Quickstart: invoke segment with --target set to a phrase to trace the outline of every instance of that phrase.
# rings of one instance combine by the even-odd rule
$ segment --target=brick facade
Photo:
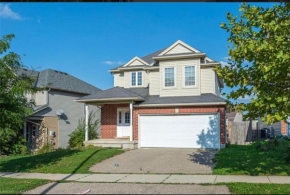
[[[101,138],[104,139],[114,139],[117,135],[117,108],[122,107],[129,107],[129,104],[108,104],[101,108]]]
[[[133,108],[133,128],[134,140],[138,140],[138,114],[172,114],[176,113],[177,108],[179,113],[213,113],[220,112],[220,136],[221,144],[226,144],[225,119],[225,106],[207,106],[205,107],[189,106],[186,107],[152,107],[148,108],[136,107]],[[117,129],[117,107],[129,107],[129,104],[109,104],[102,107],[101,120],[101,138],[106,139],[115,138]]]

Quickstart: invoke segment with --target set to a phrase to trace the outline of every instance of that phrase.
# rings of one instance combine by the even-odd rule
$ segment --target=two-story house
[[[155,52],[144,57],[135,57],[125,64],[116,68],[109,70],[114,77],[114,87],[104,91],[77,99],[76,101],[101,107],[101,140],[89,140],[84,143],[87,145],[92,144],[98,146],[105,146],[149,148],[153,147],[170,148],[220,148],[224,147],[226,143],[225,115],[226,101],[220,97],[220,91],[223,86],[223,82],[212,69],[221,64],[207,57],[206,53],[201,52],[181,41],[177,41],[168,48]]]
[[[37,71],[26,69],[19,69],[18,74],[25,74],[36,78],[35,86],[43,90],[33,94],[25,94],[28,101],[33,103],[33,113],[29,116],[26,119],[23,130],[24,137],[26,138],[28,147],[32,150],[40,148],[44,145],[49,144],[56,148],[65,148],[68,146],[69,136],[77,127],[79,119],[85,116],[85,109],[84,105],[73,101],[77,98],[79,98],[102,91],[100,89],[81,80],[67,73],[55,70],[49,69]],[[95,113],[95,120],[100,119],[100,110],[98,107],[92,106],[91,111]]]

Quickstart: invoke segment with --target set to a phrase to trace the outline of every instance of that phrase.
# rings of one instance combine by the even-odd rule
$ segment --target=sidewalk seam
[[[130,175],[132,174],[128,174],[123,177],[115,181],[117,182],[129,176]]]
[[[269,177],[270,176],[267,176],[268,180],[269,180],[270,184],[272,183]]]
[[[218,175],[216,175],[214,182],[215,185],[216,183],[216,182]]]
[[[159,183],[163,183],[172,175],[170,175],[167,177],[161,182]]]

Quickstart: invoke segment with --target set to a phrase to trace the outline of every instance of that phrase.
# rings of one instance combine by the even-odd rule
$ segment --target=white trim
[[[89,119],[89,109],[87,103],[85,106],[86,111],[85,120],[85,141],[88,141],[89,139],[89,129],[88,125]]]
[[[226,102],[211,102],[207,103],[184,103],[168,104],[150,104],[136,105],[133,106],[137,107],[169,107],[184,106],[197,106],[212,105],[217,105],[215,106],[222,105],[226,105]]]
[[[145,65],[149,65],[149,64],[140,58],[136,56],[133,58],[122,67],[127,67],[129,65],[134,61],[137,60],[144,64]],[[120,66],[120,68],[121,68],[121,67]]]
[[[203,53],[192,53],[194,54],[190,54],[174,55],[162,56],[152,57],[152,59],[161,61],[162,60],[176,59],[189,58],[194,58],[203,57],[207,54]]]
[[[197,64],[195,63],[191,65],[183,65],[182,70],[182,78],[183,76],[182,81],[183,79],[182,84],[183,88],[197,88],[197,83],[196,85],[197,81],[197,72],[196,74],[197,70]],[[185,84],[185,67],[190,67],[193,66],[195,67],[195,79],[194,83],[196,84],[187,86]]]
[[[176,73],[176,68],[177,70],[176,66],[163,66],[163,73],[162,84],[162,88],[165,89],[172,89],[176,88],[177,84],[176,85],[177,77],[176,79],[177,74]],[[174,86],[165,86],[165,69],[168,68],[174,68]]]
[[[75,100],[73,101],[80,102],[87,102],[102,101],[112,101],[127,100],[145,100],[142,98],[143,99],[136,97],[132,98],[113,98],[99,99],[91,99],[79,100]]]
[[[177,41],[170,46],[168,48],[158,55],[158,56],[162,56],[163,55],[170,51],[170,50],[179,44],[185,47],[190,50],[194,51],[195,52],[197,53],[201,52],[187,44],[180,40],[179,40]]]
[[[129,72],[131,73],[130,77],[131,79],[130,80],[131,82],[130,86],[133,87],[143,87],[144,79],[143,71],[132,71],[134,72]],[[138,73],[141,72],[142,80],[142,84],[140,85],[138,85]],[[135,79],[136,83],[135,84],[137,85],[132,85],[132,73],[135,73]]]

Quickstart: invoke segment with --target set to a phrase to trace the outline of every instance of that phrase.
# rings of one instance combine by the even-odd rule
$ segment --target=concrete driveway
[[[211,174],[212,170],[215,165],[212,161],[212,157],[213,158],[217,152],[216,150],[209,150],[187,149],[138,149],[129,151],[98,163],[90,168],[91,172],[104,173],[156,173],[179,174]]]

